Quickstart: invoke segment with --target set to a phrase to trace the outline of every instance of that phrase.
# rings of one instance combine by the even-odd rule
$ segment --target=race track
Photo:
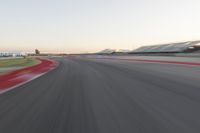
[[[5,93],[0,95],[0,133],[200,133],[200,66],[196,66],[169,64],[153,63],[145,62],[103,59],[67,58],[55,58],[60,62],[60,66],[54,70],[30,82]]]

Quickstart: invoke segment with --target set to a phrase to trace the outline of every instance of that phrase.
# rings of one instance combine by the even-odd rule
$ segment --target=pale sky
[[[0,51],[14,50],[21,51],[32,51],[36,48],[43,52],[62,52],[71,53],[96,52],[106,48],[117,49],[133,49],[143,45],[161,44],[163,43],[185,41],[196,40],[200,40],[200,0],[0,0]]]

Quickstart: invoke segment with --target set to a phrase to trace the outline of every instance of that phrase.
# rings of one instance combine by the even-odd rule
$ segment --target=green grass
[[[0,60],[0,68],[13,67],[17,67],[30,66],[40,63],[38,62],[41,62],[33,58],[18,58],[16,59],[10,59]]]

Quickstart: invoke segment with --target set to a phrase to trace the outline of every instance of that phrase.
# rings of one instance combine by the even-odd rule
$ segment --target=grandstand
[[[187,41],[189,42],[174,43],[158,45],[145,46],[139,47],[140,48],[134,50],[131,52],[130,53],[140,54],[153,53],[190,53],[200,51],[200,41]]]
[[[98,54],[112,54],[116,52],[116,50],[112,49],[107,49],[103,50],[97,53]]]

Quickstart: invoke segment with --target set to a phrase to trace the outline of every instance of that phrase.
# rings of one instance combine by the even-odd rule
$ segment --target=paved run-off
[[[199,133],[200,129],[199,125],[200,121],[200,83],[200,67],[194,66],[177,65],[171,64],[162,64],[142,62],[103,59],[99,60],[94,59],[68,58],[58,58],[60,64],[58,68],[26,84],[1,95],[0,96],[0,132],[5,133],[82,133]]]

